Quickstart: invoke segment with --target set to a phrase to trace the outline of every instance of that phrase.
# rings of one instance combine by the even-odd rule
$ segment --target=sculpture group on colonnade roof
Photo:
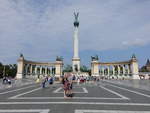
[[[61,56],[57,56],[56,59],[56,61],[63,61],[63,57]]]
[[[91,60],[94,61],[98,61],[99,60],[98,55],[94,55],[96,56],[91,56]]]

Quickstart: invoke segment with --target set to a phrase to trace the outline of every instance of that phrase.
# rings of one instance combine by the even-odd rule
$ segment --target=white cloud
[[[142,46],[150,43],[149,39],[150,33],[149,31],[150,27],[150,18],[149,14],[150,6],[150,1],[144,1],[140,2],[135,0],[112,0],[88,0],[80,1],[82,0],[68,1],[61,0],[57,1],[47,0],[43,1],[31,0],[1,0],[0,3],[0,58],[5,58],[9,56],[8,60],[16,57],[16,60],[20,52],[22,52],[30,58],[33,58],[37,60],[45,59],[49,59],[53,58],[58,55],[62,55],[63,51],[68,51],[68,53],[73,50],[72,46],[73,40],[73,19],[74,21],[73,12],[78,10],[80,13],[79,17],[80,23],[79,31],[80,45],[80,51],[89,50],[96,50],[98,51],[103,50],[107,50],[115,48],[125,48],[128,46]]]
[[[146,45],[149,41],[141,39],[135,39],[133,40],[128,41],[124,41],[121,43],[125,46],[141,46]]]

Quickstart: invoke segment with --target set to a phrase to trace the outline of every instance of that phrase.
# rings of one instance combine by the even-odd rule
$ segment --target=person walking
[[[46,85],[47,80],[45,77],[42,82],[42,88],[45,88],[45,83]]]

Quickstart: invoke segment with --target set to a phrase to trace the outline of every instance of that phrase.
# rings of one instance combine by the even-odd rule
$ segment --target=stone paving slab
[[[106,80],[104,81],[108,81],[113,83],[127,86],[137,88],[146,90],[150,91],[150,80]]]
[[[11,85],[7,84],[3,84],[2,81],[2,79],[0,79],[0,90],[14,87],[18,87],[26,85],[35,83],[35,81],[33,80],[24,79],[22,80],[17,80],[13,79],[11,80],[12,84]]]
[[[75,113],[149,113],[149,111],[126,111],[112,110],[75,110]]]
[[[136,90],[130,87],[125,86],[121,85],[118,84],[118,85],[104,81],[103,82],[99,81],[102,83],[97,85],[91,84],[74,84],[74,89],[73,87],[74,92],[84,92],[83,88],[84,88],[89,92],[87,93],[75,94],[75,96],[71,99],[64,99],[63,97],[63,93],[53,93],[63,85],[60,84],[46,85],[46,88],[42,88],[40,84],[33,84],[26,86],[20,87],[23,89],[18,90],[18,87],[13,89],[13,91],[13,92],[8,93],[4,94],[0,94],[1,99],[0,106],[0,110],[7,110],[9,111],[7,112],[1,112],[4,113],[16,113],[8,110],[24,110],[33,109],[31,110],[42,109],[49,109],[50,111],[46,113],[150,113],[150,98],[147,94],[150,92],[146,90],[144,91],[148,93],[144,93],[140,92],[141,89]],[[124,99],[123,95],[124,96],[130,99],[129,100],[125,99]],[[19,113],[27,113],[27,111],[23,112],[20,111]],[[33,113],[40,113],[38,112],[30,112]],[[58,92],[60,92],[63,90],[58,90]],[[18,96],[14,98],[11,98],[15,96]],[[82,111],[84,110],[89,110],[87,111]],[[14,91],[15,89],[18,91]],[[117,99],[120,98],[120,100]],[[94,111],[97,110],[96,112]]]

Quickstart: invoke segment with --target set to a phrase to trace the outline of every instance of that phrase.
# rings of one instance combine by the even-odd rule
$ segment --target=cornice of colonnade
[[[127,65],[132,63],[132,60],[127,60],[129,61],[125,61],[113,62],[106,62],[92,61],[91,64],[105,65]]]
[[[34,61],[26,60],[23,55],[22,53],[17,61],[20,62],[22,62],[24,64],[28,64],[40,66],[50,66],[61,65],[62,66],[63,65],[63,61],[60,61],[56,59],[56,61],[54,62],[42,62]]]
[[[57,62],[59,61],[53,62],[41,62],[33,61],[25,60],[23,61],[25,65],[26,64],[36,65],[43,66],[53,66],[57,64],[64,64],[61,62]]]

